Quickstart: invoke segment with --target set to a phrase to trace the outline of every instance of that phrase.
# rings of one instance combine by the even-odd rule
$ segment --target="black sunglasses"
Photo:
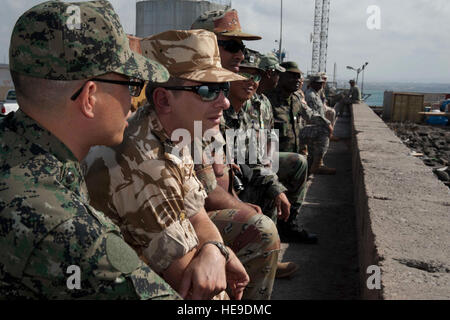
[[[138,79],[132,79],[128,81],[113,80],[101,79],[97,78],[93,78],[88,80],[89,81],[93,81],[109,83],[121,85],[125,85],[129,87],[129,91],[131,96],[135,97],[139,96],[145,84],[145,81]],[[78,97],[82,91],[84,87],[87,82],[84,85],[72,95],[71,100],[75,101]]]
[[[245,52],[244,51],[246,48],[246,46],[241,42],[234,40],[218,40],[218,45],[224,48],[224,50],[225,50],[231,53],[236,53],[239,51]]]
[[[224,83],[213,83],[215,84],[207,83],[196,86],[182,86],[162,87],[168,90],[189,91],[193,92],[199,95],[203,101],[212,101],[216,100],[219,96],[222,91],[225,97],[228,97],[230,88],[229,81]]]

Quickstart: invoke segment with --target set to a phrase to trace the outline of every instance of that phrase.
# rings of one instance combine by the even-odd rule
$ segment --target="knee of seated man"
[[[258,234],[259,241],[268,250],[276,250],[280,248],[280,241],[277,228],[275,223],[267,216],[263,214],[256,214],[250,218],[248,222],[248,226],[247,230],[251,229],[258,230],[259,236]]]

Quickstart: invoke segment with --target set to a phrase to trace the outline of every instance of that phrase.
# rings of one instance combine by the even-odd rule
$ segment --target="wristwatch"
[[[223,243],[216,241],[208,241],[203,244],[202,249],[205,245],[210,244],[212,244],[216,246],[220,251],[222,253],[226,260],[227,263],[229,259],[229,251],[227,247]]]

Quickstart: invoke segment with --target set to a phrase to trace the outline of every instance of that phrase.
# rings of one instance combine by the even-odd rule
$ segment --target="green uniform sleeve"
[[[106,231],[102,224],[89,215],[82,218],[78,217],[63,223],[50,232],[33,251],[24,272],[22,283],[40,298],[47,299],[105,299],[109,300],[122,299],[180,299],[177,293],[155,273],[139,259],[135,252],[116,231]]]

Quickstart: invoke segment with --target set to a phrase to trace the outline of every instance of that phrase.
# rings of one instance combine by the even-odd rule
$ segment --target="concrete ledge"
[[[421,160],[409,155],[410,151],[366,104],[354,104],[352,108],[352,150],[354,194],[360,270],[361,299],[450,299],[450,190],[435,177],[431,170]],[[367,266],[375,265],[381,267],[381,290],[368,290],[366,283],[370,274],[366,274]]]

